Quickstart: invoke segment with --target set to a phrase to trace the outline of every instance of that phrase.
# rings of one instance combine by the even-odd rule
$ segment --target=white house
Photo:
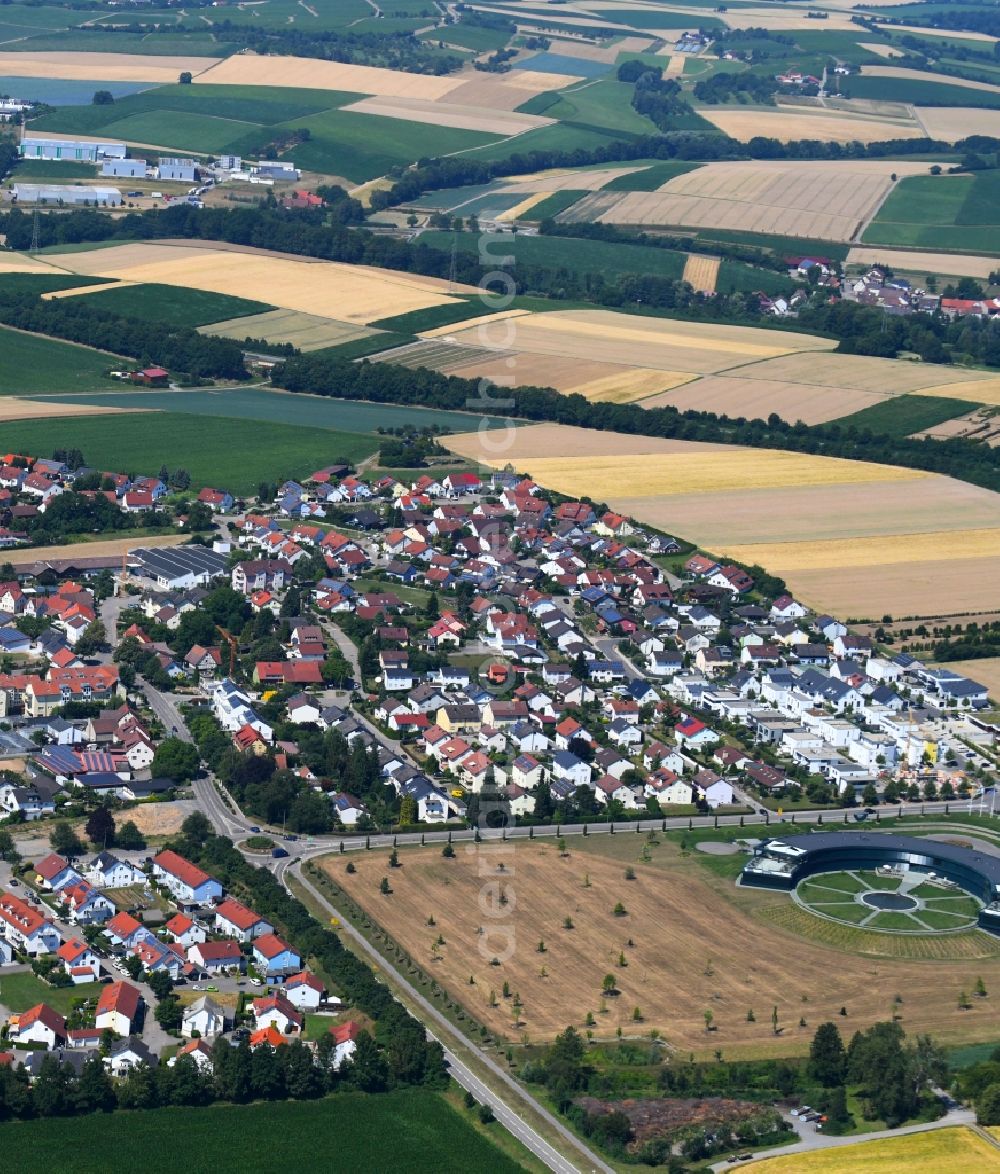
[[[181,1032],[184,1037],[190,1039],[196,1034],[202,1038],[208,1038],[222,1034],[225,1028],[225,1014],[221,1007],[208,996],[202,996],[186,1008],[183,1014]]]

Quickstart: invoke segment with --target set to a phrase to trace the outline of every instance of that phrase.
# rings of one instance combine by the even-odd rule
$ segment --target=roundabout
[[[870,930],[893,933],[936,933],[965,931],[975,926],[982,906],[979,900],[952,882],[915,871],[883,868],[874,870],[851,870],[814,874],[798,884],[792,896],[796,903],[823,918]]]

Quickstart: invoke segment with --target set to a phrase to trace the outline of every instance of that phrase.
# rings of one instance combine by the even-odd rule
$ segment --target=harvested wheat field
[[[433,364],[435,369],[466,378],[490,379],[499,386],[545,386],[566,393],[582,394],[589,399],[608,399],[614,402],[627,402],[662,392],[671,387],[680,385],[694,377],[688,373],[654,370],[607,363],[580,363],[577,359],[515,351],[507,352],[502,356],[484,355],[462,362],[457,348]],[[387,361],[393,361],[391,354],[386,356]]]
[[[449,102],[483,107],[488,109],[513,111],[535,95],[557,89],[563,89],[585,79],[581,77],[532,71],[525,69],[514,69],[507,73],[481,73],[467,69],[461,73],[451,76],[460,82],[449,95]]]
[[[537,482],[571,496],[591,496],[606,500],[627,492],[631,501],[692,493],[692,489],[721,497],[725,493],[743,493],[753,490],[797,491],[858,483],[870,486],[884,482],[917,481],[930,475],[902,468],[764,449],[753,450],[729,446],[729,451],[717,451],[694,442],[683,442],[685,449],[668,455],[646,457],[641,468],[632,470],[626,485],[621,479],[622,463],[618,457],[588,456],[584,465],[577,456],[534,458],[529,472]]]
[[[162,84],[175,84],[181,71],[190,72],[199,82],[206,79],[198,75],[218,64],[218,59],[205,57],[161,56],[107,52],[26,52],[0,53],[0,75],[18,77],[57,78],[67,80],[135,82],[148,82]]]
[[[886,140],[925,137],[925,130],[914,122],[903,123],[893,120],[854,116],[844,113],[817,112],[806,108],[769,110],[757,109],[751,110],[718,106],[699,107],[699,114],[732,138],[745,142],[759,135],[787,142],[802,139],[813,139],[823,142],[849,143],[854,141],[868,143]]]
[[[715,293],[721,258],[697,254],[689,254],[685,263],[682,279],[687,282],[697,291],[707,293]]]
[[[859,48],[866,50],[877,56],[889,59],[904,57],[907,56],[905,52],[886,43],[859,42]]]
[[[78,273],[118,278],[136,282],[154,282],[264,300],[279,307],[356,324],[365,324],[384,317],[453,302],[446,290],[474,293],[473,287],[453,286],[444,279],[418,277],[392,271],[332,262],[301,261],[257,250],[252,252],[190,248],[172,245],[136,244],[71,254],[60,258],[64,267]]]
[[[860,390],[840,388],[834,389],[802,383],[779,382],[763,378],[733,378],[727,374],[704,377],[677,390],[672,390],[645,402],[647,408],[674,407],[681,411],[706,411],[726,416],[765,419],[774,412],[789,423],[802,422],[809,425],[824,423],[856,412],[883,400],[886,396]]]
[[[780,383],[808,384],[833,389],[849,388],[886,397],[916,392],[923,392],[946,398],[963,398],[984,403],[1000,403],[1000,377],[984,371],[955,369],[948,366],[865,356],[823,354],[819,355],[788,355],[768,361],[731,369],[725,374],[732,379],[765,380]]]
[[[551,193],[545,192],[539,192],[528,195],[516,205],[499,213],[496,217],[496,221],[506,223],[513,222],[523,217],[537,205],[547,199]]]
[[[24,550],[11,549],[5,553],[6,560],[16,566],[41,560],[45,561],[79,558],[118,557],[134,549],[172,546],[187,542],[190,538],[183,534],[142,537],[136,537],[33,548]]]
[[[866,266],[884,264],[898,272],[922,275],[935,274],[959,277],[965,276],[986,279],[997,266],[996,259],[965,254],[922,252],[873,246],[850,248],[846,264]],[[996,129],[1000,135],[1000,118]]]
[[[794,488],[761,486],[735,492],[695,483],[685,491],[661,498],[616,496],[613,504],[620,512],[640,516],[669,532],[677,530],[718,552],[738,545],[782,545],[830,540],[849,541],[864,539],[877,543],[898,541],[900,535],[913,535],[918,544],[926,533],[953,526],[988,531],[1000,523],[996,494],[969,484],[933,475],[888,482],[864,479],[836,484],[811,485],[806,483]],[[761,551],[748,561],[759,562],[766,552]]]
[[[509,346],[509,350],[576,359],[580,365],[580,384],[590,379],[589,364],[597,362],[627,365],[673,372],[705,373],[718,371],[739,363],[770,358],[802,350],[828,350],[835,345],[833,341],[802,334],[771,331],[759,328],[720,325],[633,316],[613,311],[577,310],[531,314],[518,319]],[[455,329],[448,337],[458,345],[477,345],[478,338],[474,330]]]
[[[314,350],[337,345],[378,333],[367,327],[286,309],[279,309],[205,325],[198,328],[200,333],[231,338],[241,341],[247,338],[264,339],[271,343],[289,343],[304,351]]]
[[[692,443],[546,425],[521,427],[492,439],[475,434],[447,438],[448,446],[462,455],[499,467],[509,462],[547,487],[571,496],[588,496],[709,550],[782,575],[795,593],[814,607],[839,616],[925,615],[995,608],[995,583],[1000,573],[1000,495],[965,482],[909,469],[768,450]]]
[[[78,416],[117,414],[121,409],[111,406],[99,406],[82,403],[32,400],[18,398],[13,397],[0,397],[0,422],[19,420],[58,418]]]
[[[802,937],[756,916],[755,910],[792,904],[787,896],[738,890],[731,881],[712,878],[670,841],[650,847],[651,863],[640,861],[642,837],[597,837],[561,856],[556,845],[526,842],[460,847],[453,860],[442,859],[440,848],[400,849],[401,868],[387,869],[386,854],[357,854],[355,874],[346,874],[342,857],[325,857],[324,868],[431,976],[493,1031],[516,1039],[526,1032],[533,1041],[551,1038],[570,1024],[582,1029],[588,1012],[595,1013],[597,1036],[612,1039],[619,1026],[627,1036],[659,1029],[669,1047],[704,1054],[721,1047],[731,1059],[751,1050],[756,1054],[804,1054],[818,1022],[834,1018],[843,1004],[849,1007],[852,1031],[885,1018],[885,989],[906,991],[906,1030],[929,1031],[946,1042],[983,1028],[957,1008],[954,992],[956,963],[858,956]],[[981,971],[988,990],[1000,983],[997,943],[981,934],[980,957],[966,964],[973,976]],[[786,1030],[777,1038],[763,1009],[776,1003]],[[523,1004],[515,1026],[511,1001],[500,997],[505,981]],[[602,978],[613,972],[618,993],[602,1002]],[[717,1030],[707,1037],[702,1014],[710,998]],[[805,993],[812,1027],[798,1028]],[[379,881],[389,873],[392,894],[379,894]],[[747,1022],[747,1008],[758,1008],[757,1022]],[[640,1030],[632,1019],[636,1006],[643,1016]],[[634,868],[635,880],[623,880],[626,865]],[[612,914],[617,901],[626,907],[624,916]],[[430,946],[440,935],[444,941],[433,955]]]
[[[215,64],[197,79],[203,84],[240,85],[356,92],[380,97],[403,98],[416,98],[434,101],[442,98],[456,88],[458,75],[434,76],[402,72],[388,69],[290,56],[258,56],[242,52]]]
[[[40,258],[31,257],[27,254],[0,250],[0,274],[11,273],[51,274],[59,271],[56,267]]]
[[[647,169],[645,167],[626,166],[603,169],[583,169],[575,171],[547,171],[524,177],[505,181],[503,187],[496,189],[503,193],[524,193],[535,192],[547,195],[563,190],[578,191],[597,191],[616,178]]]
[[[670,180],[655,192],[600,192],[587,196],[557,218],[562,222],[592,222],[637,225],[675,225],[777,233],[832,240],[851,240],[862,224],[878,210],[895,183],[890,176],[923,173],[925,166],[917,163],[848,163],[840,161],[812,163],[786,162],[714,163]]]
[[[458,105],[418,98],[369,97],[340,109],[347,111],[380,116],[428,124],[509,136],[550,125],[555,121],[541,116],[503,111],[498,113],[489,109],[467,105]]]
[[[956,142],[971,135],[982,135],[1000,137],[1000,110],[968,107],[915,107],[913,111],[929,137],[948,142]]]
[[[802,1153],[771,1157],[753,1164],[754,1174],[913,1174],[914,1170],[938,1174],[989,1174],[1000,1170],[1000,1150],[966,1126],[927,1130],[855,1144],[849,1139],[806,1155]]]

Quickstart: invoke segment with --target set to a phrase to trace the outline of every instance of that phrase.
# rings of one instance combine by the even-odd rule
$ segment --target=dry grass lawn
[[[687,282],[697,291],[707,293],[715,293],[721,258],[714,257],[698,254],[689,254],[685,263],[682,279]]]
[[[966,1126],[930,1130],[856,1144],[844,1144],[809,1152],[772,1157],[753,1164],[754,1174],[912,1174],[917,1171],[933,1174],[984,1174],[1000,1170],[1000,1150]]]
[[[808,138],[826,142],[848,143],[855,141],[866,143],[886,140],[925,137],[925,131],[915,123],[903,123],[886,119],[858,117],[845,113],[820,112],[807,108],[782,108],[774,111],[758,109],[752,110],[719,106],[699,108],[699,113],[724,133],[744,143],[759,135],[785,142]]]
[[[851,1030],[885,1018],[887,990],[903,992],[906,1031],[929,1031],[945,1042],[989,1029],[989,1018],[958,1011],[954,990],[982,973],[988,990],[1000,984],[1000,958],[984,936],[984,956],[968,961],[916,961],[854,955],[808,940],[754,914],[791,899],[783,895],[736,889],[732,882],[714,877],[672,843],[654,845],[650,863],[639,862],[643,837],[623,835],[575,843],[564,859],[555,844],[520,843],[459,847],[455,860],[442,859],[440,848],[400,849],[401,868],[389,870],[386,851],[358,856],[355,875],[346,874],[342,857],[327,857],[323,866],[403,947],[417,963],[493,1030],[512,1038],[549,1039],[571,1023],[581,1029],[588,1011],[594,1013],[599,1037],[612,1038],[618,1027],[631,1036],[657,1028],[671,1048],[705,1054],[722,1047],[727,1056],[805,1053],[817,1023],[835,1018],[842,1004],[849,1007]],[[501,996],[504,981],[524,1004],[516,1027],[510,1001]],[[602,979],[612,973],[619,994],[602,1002]],[[769,1011],[776,1004],[785,1030],[779,1038],[772,1034]],[[711,1007],[718,1030],[706,1034],[703,1013]],[[380,879],[388,874],[393,892],[387,897],[378,893]],[[445,939],[436,962],[431,947],[439,935]],[[624,917],[612,913],[617,901],[627,908]],[[641,1008],[642,1025],[632,1021],[634,1007]],[[634,868],[635,880],[624,880],[625,866]],[[756,1022],[746,1022],[747,1008],[756,1009]]]
[[[161,283],[245,297],[257,297],[279,307],[362,325],[380,318],[448,303],[453,300],[445,290],[472,292],[471,287],[451,286],[443,279],[418,277],[392,271],[332,262],[302,261],[257,250],[253,252],[153,244],[136,244],[65,255],[61,263],[73,272],[124,279],[128,281]]]

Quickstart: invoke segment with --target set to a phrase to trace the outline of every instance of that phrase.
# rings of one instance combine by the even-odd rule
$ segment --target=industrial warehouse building
[[[106,159],[102,165],[101,175],[105,177],[134,178],[146,178],[146,159],[127,158],[125,159]]]
[[[213,579],[225,573],[227,561],[227,556],[205,547],[193,545],[187,546],[136,549],[129,553],[129,563],[135,572],[154,580],[161,589],[176,590],[208,585]]]
[[[19,204],[32,204],[66,206],[101,206],[116,207],[122,205],[122,192],[116,188],[81,185],[43,185],[19,183],[12,186],[12,197]]]
[[[87,163],[97,163],[106,158],[125,158],[127,152],[125,143],[112,141],[84,140],[25,136],[19,144],[19,152],[22,158],[33,159],[72,161]]]
[[[162,157],[159,161],[157,172],[159,179],[165,181],[170,180],[184,182],[194,182],[196,175],[196,162],[191,159],[172,157]]]

